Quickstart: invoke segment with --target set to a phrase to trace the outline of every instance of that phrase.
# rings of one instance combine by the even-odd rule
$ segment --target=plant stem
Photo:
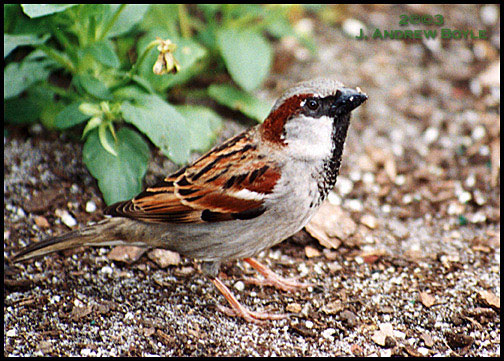
[[[67,58],[65,54],[60,54],[59,52],[52,48],[43,44],[40,44],[35,47],[43,51],[47,56],[55,61],[65,68],[67,70],[73,74],[75,74],[76,70],[76,69],[73,63]]]
[[[129,71],[123,75],[123,79],[113,86],[111,89],[113,91],[124,86],[130,82],[137,71],[140,65],[142,64],[150,50],[155,47],[159,45],[159,41],[155,40],[150,43],[147,46],[135,63],[134,63]]]
[[[62,31],[58,25],[57,25],[52,21],[48,21],[48,23],[51,29],[51,31],[54,36],[63,48],[67,51],[74,51],[74,47],[68,39],[63,31]]]
[[[64,88],[53,85],[49,83],[44,83],[40,85],[45,89],[52,91],[61,97],[61,98],[68,99],[71,101],[82,101],[82,98],[79,96],[74,92]]]
[[[178,4],[179,21],[181,34],[183,38],[189,38],[191,35],[191,30],[189,21],[187,11],[185,4]]]
[[[134,75],[141,64],[142,64],[150,50],[156,46],[160,45],[159,41],[155,40],[150,43],[147,46],[136,62],[133,65],[129,73],[130,76]]]
[[[126,5],[125,4],[121,4],[118,8],[114,15],[112,17],[105,25],[97,38],[97,41],[101,41],[106,35],[108,33],[119,17],[121,13],[124,9]]]

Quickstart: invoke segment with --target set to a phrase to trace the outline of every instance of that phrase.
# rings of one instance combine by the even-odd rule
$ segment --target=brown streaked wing
[[[182,169],[149,188],[130,201],[119,202],[106,208],[105,213],[116,216],[124,216],[148,222],[165,223],[194,223],[224,221],[236,219],[250,219],[258,216],[266,210],[264,206],[264,198],[271,193],[280,176],[279,169],[276,165],[257,156],[257,147],[250,130],[240,134],[204,155],[190,166]]]

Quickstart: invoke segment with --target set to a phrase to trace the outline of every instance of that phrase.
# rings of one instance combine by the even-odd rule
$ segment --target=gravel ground
[[[196,261],[184,258],[165,268],[154,254],[137,255],[137,260],[125,262],[115,260],[126,254],[120,249],[111,257],[109,248],[84,249],[56,254],[16,266],[7,260],[24,244],[69,230],[61,220],[65,210],[81,225],[101,219],[102,200],[95,182],[81,162],[81,146],[74,137],[45,131],[38,126],[19,128],[7,127],[9,134],[4,143],[4,356],[210,356],[344,356],[500,356],[500,34],[498,6],[420,6],[367,6],[339,7],[324,14],[333,25],[303,18],[298,25],[313,32],[320,53],[314,59],[299,46],[288,41],[277,44],[274,72],[258,95],[271,101],[287,86],[299,80],[331,75],[349,86],[360,86],[370,99],[356,111],[346,146],[341,174],[324,210],[339,215],[330,221],[315,224],[258,257],[283,276],[298,277],[316,286],[293,293],[243,283],[243,278],[255,275],[248,265],[238,261],[224,265],[221,275],[242,303],[253,309],[289,313],[290,318],[256,325],[220,314],[215,306],[226,301],[200,273]],[[443,14],[450,29],[487,29],[489,40],[446,40],[430,43],[414,40],[353,40],[347,35],[359,27],[397,29],[401,14]],[[176,167],[157,153],[152,159],[145,184],[151,184]],[[246,126],[227,120],[222,140]]]

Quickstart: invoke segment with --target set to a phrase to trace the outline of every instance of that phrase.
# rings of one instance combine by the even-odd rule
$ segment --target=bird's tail
[[[55,252],[85,246],[133,245],[146,247],[145,239],[146,233],[141,231],[146,228],[141,222],[130,219],[118,217],[104,220],[96,224],[55,237],[44,240],[30,245],[14,256],[13,261],[18,262]]]

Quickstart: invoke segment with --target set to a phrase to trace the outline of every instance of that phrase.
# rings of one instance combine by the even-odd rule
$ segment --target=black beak
[[[359,106],[368,99],[367,95],[361,92],[360,93],[360,89],[344,88],[341,88],[336,95],[337,99],[335,101],[331,106],[331,112],[335,116],[343,114],[347,114]]]

